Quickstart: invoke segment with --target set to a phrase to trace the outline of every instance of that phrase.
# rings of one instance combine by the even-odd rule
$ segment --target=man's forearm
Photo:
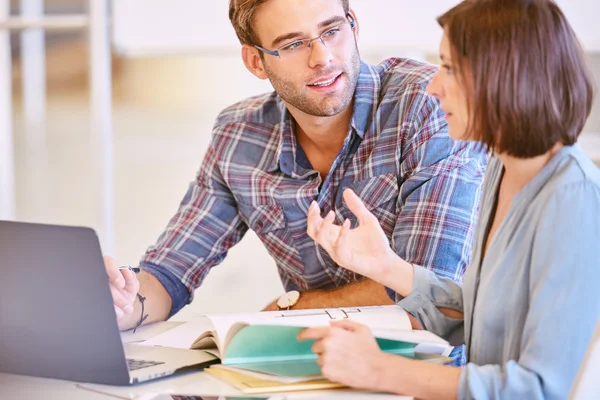
[[[169,315],[171,309],[172,303],[171,297],[163,286],[152,274],[142,271],[138,276],[140,283],[139,295],[145,297],[143,315],[148,315],[143,324],[166,320]],[[124,316],[119,322],[119,327],[122,331],[134,328],[138,323],[142,317],[142,305],[137,295],[134,304],[134,309],[132,313]]]
[[[313,290],[302,292],[299,300],[293,308],[297,309],[351,307],[381,305],[389,305],[394,303],[390,298],[387,293],[384,286],[370,279],[364,279],[360,281],[351,283],[339,288],[327,290]]]

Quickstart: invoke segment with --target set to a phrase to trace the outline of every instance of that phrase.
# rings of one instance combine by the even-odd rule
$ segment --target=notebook
[[[416,353],[425,352],[447,357],[452,348],[446,341],[427,331],[412,330],[407,313],[399,305],[370,307],[284,311],[240,314],[208,315],[204,318],[185,323],[144,343],[144,345],[198,349],[202,349],[220,358],[222,365],[276,376],[293,377],[320,376],[320,370],[316,363],[316,356],[311,350],[313,341],[298,342],[297,337],[300,331],[306,327],[329,325],[331,320],[350,319],[370,327],[381,349],[389,353],[414,358]]]

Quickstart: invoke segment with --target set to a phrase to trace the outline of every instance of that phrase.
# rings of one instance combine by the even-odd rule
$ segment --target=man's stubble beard
[[[342,95],[334,97],[329,95],[317,102],[308,96],[308,90],[304,88],[300,90],[291,82],[274,73],[268,66],[267,63],[263,62],[267,75],[273,87],[280,97],[286,102],[306,114],[321,117],[327,117],[337,115],[346,109],[352,101],[356,87],[360,70],[360,56],[357,48],[355,47],[349,66],[345,66],[340,77],[350,83]],[[322,75],[330,73],[334,71],[328,71]]]

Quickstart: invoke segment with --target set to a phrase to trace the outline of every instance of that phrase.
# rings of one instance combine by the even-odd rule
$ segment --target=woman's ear
[[[260,79],[267,79],[268,77],[265,70],[264,64],[258,49],[252,46],[244,44],[241,51],[244,64],[248,71]]]

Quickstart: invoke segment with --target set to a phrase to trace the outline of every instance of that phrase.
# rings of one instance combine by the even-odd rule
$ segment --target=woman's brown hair
[[[558,142],[568,146],[575,143],[590,113],[594,94],[593,81],[581,47],[570,25],[557,5],[552,0],[467,0],[459,4],[437,19],[444,29],[452,48],[451,56],[461,81],[466,84],[470,120],[468,132],[497,153],[504,153],[521,158],[529,158],[544,154]]]

